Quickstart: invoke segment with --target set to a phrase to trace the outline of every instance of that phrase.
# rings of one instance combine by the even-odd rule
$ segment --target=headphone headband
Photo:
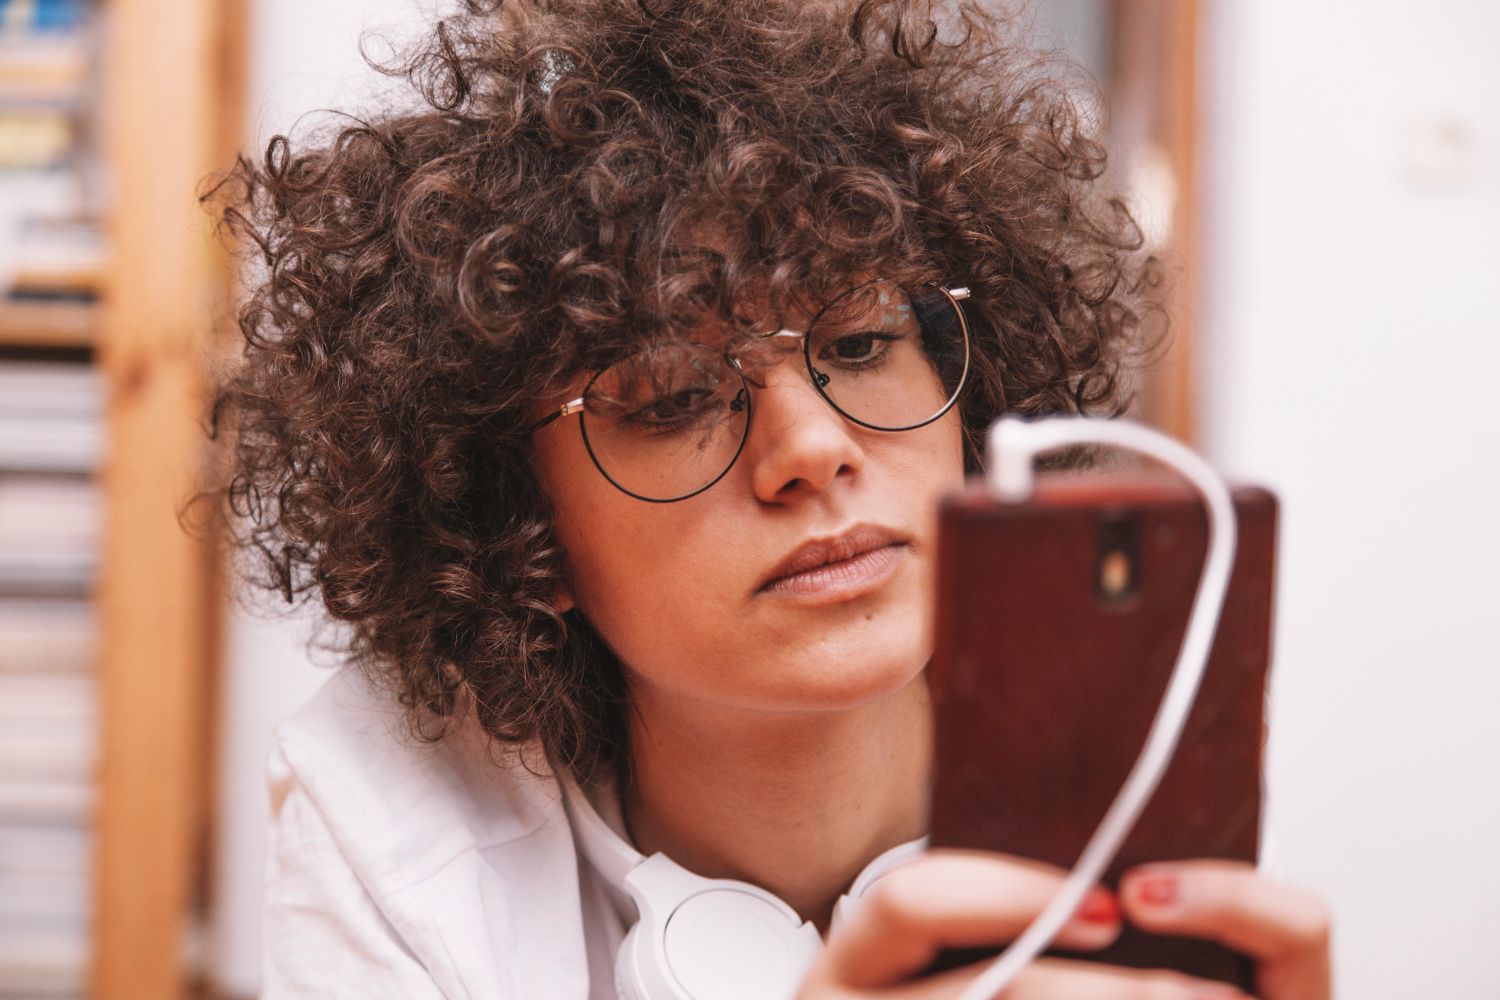
[[[589,863],[602,875],[610,886],[623,893],[627,875],[645,861],[645,857],[606,823],[570,774],[559,768],[557,776],[563,791],[564,806],[574,830],[580,847]]]

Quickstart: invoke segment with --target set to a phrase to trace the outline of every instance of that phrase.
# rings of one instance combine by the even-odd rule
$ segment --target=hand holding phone
[[[1182,639],[1207,544],[1207,519],[1196,495],[1171,478],[1066,475],[1044,479],[1028,502],[1002,505],[978,487],[945,503],[941,520],[937,647],[930,673],[936,704],[936,757],[931,830],[933,845],[980,848],[1071,867],[1131,768],[1153,718]],[[1254,862],[1258,845],[1265,675],[1269,652],[1276,507],[1268,491],[1245,487],[1233,493],[1241,538],[1207,671],[1175,756],[1155,795],[1105,878],[1111,886],[1127,868],[1152,861],[1207,857]],[[1089,958],[1139,968],[1169,968],[1250,987],[1250,962],[1222,946],[1189,938],[1151,936],[1129,927],[1116,945]]]
[[[1039,914],[1064,882],[1062,870],[987,853],[933,851],[885,875],[847,921],[836,927],[800,987],[797,1000],[884,1000],[897,995],[907,1000],[954,1000],[971,988],[988,962],[917,977],[938,950],[1001,944],[1012,939]],[[1207,937],[1228,936],[1257,961],[1258,981],[1253,995],[1260,1000],[1329,1000],[1332,996],[1327,912],[1320,900],[1306,890],[1266,881],[1248,867],[1227,862],[1194,862],[1172,866],[1183,898],[1177,906],[1159,907],[1149,919],[1128,893],[1124,899],[1131,915],[1167,932]],[[1002,996],[1016,1000],[1075,998],[1122,1000],[1147,996],[1173,1000],[1250,1000],[1250,995],[1214,982],[1178,974],[1044,957],[1026,967]],[[1080,952],[1108,946],[1118,934],[1119,922],[1088,921],[1079,917],[1065,927],[1059,941]]]

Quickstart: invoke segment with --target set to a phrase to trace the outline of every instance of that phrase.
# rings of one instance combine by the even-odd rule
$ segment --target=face
[[[937,499],[963,482],[963,452],[957,408],[925,427],[895,433],[866,429],[846,419],[818,395],[798,352],[778,359],[757,374],[744,449],[730,471],[708,490],[684,500],[661,504],[644,502],[616,489],[599,473],[585,448],[575,417],[556,421],[534,434],[539,473],[555,507],[557,535],[567,551],[571,583],[559,604],[576,604],[625,664],[630,685],[731,709],[774,711],[840,710],[898,691],[923,669],[930,655]]]

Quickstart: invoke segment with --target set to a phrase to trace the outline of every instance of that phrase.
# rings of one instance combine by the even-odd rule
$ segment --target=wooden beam
[[[1110,82],[1112,153],[1119,162],[1167,170],[1172,197],[1165,241],[1153,248],[1165,261],[1169,283],[1170,337],[1143,377],[1140,417],[1191,444],[1197,436],[1194,390],[1197,304],[1199,297],[1198,67],[1199,0],[1115,0],[1109,7],[1112,24],[1114,70]]]
[[[1196,321],[1200,294],[1199,200],[1201,196],[1198,165],[1198,39],[1200,19],[1199,0],[1167,0],[1162,25],[1162,83],[1157,96],[1157,132],[1175,181],[1170,247],[1184,269],[1176,284],[1173,306],[1175,337],[1170,364],[1160,373],[1153,399],[1154,421],[1179,439],[1192,444],[1197,438],[1197,417],[1194,394],[1198,325]]]
[[[96,858],[95,948],[90,979],[92,995],[107,1000],[181,997],[187,986],[183,942],[196,897],[205,788],[212,586],[204,544],[181,531],[176,516],[202,468],[205,349],[214,305],[222,295],[223,267],[195,192],[215,163],[222,80],[215,43],[217,5],[207,0],[112,0],[107,8],[102,121],[107,172],[113,195],[107,219],[111,250],[103,278],[98,352],[108,387],[108,448],[103,478],[108,507],[100,588],[102,740]]]

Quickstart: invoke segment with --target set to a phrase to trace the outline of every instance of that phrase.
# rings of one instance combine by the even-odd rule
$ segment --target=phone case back
[[[1033,501],[1002,506],[977,487],[946,502],[941,517],[936,651],[929,673],[936,704],[936,755],[931,820],[932,845],[987,849],[1036,859],[1071,868],[1140,752],[1181,644],[1207,546],[1207,517],[1196,494],[1171,479],[1045,476]],[[1265,683],[1271,632],[1276,503],[1269,491],[1248,486],[1233,491],[1239,539],[1229,591],[1202,687],[1168,772],[1104,880],[1113,887],[1124,870],[1144,862],[1208,857],[1256,861],[1258,848]],[[1127,926],[1119,942],[1105,952],[1071,956],[1142,968],[1169,968],[1251,987],[1251,968],[1243,956],[1198,940],[1145,935]]]

